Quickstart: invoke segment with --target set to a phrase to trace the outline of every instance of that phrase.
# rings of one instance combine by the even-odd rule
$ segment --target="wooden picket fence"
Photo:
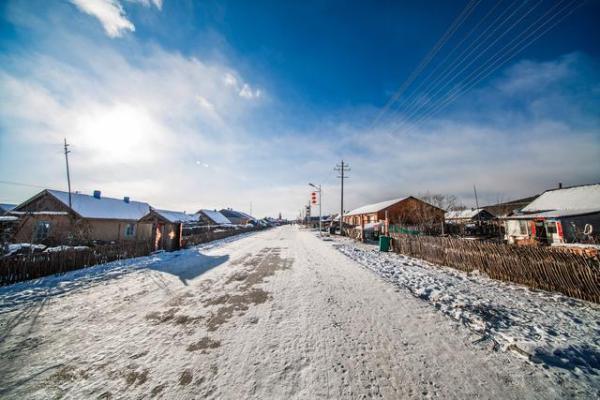
[[[151,251],[151,244],[146,241],[143,242],[125,242],[116,244],[98,245],[85,249],[67,249],[62,251],[19,254],[0,258],[0,285],[6,285],[22,281],[34,279],[58,273],[64,273],[70,271],[117,260],[148,255]]]
[[[600,303],[600,257],[559,251],[553,248],[543,247],[517,246],[495,243],[471,241],[454,238],[392,234],[393,251],[409,256],[468,272],[476,270],[486,273],[490,278],[522,284],[537,289],[560,292],[569,296]]]

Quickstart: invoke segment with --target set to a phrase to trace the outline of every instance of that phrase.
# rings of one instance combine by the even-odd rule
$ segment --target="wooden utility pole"
[[[64,142],[64,150],[66,165],[66,169],[68,185],[68,200],[69,208],[73,208],[72,207],[71,188],[70,175],[68,158],[68,154],[71,152],[68,149],[69,143],[68,145],[65,137]]]
[[[337,177],[341,179],[341,196],[340,219],[340,235],[343,236],[344,234],[343,229],[344,201],[344,179],[350,178],[344,174],[351,170],[349,165],[342,160],[340,164],[336,164],[338,165],[333,169],[341,174]]]

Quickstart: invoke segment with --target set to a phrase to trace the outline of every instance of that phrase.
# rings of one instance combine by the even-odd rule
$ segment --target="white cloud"
[[[260,97],[262,92],[258,89],[252,90],[248,84],[244,84],[240,90],[239,92],[239,96],[248,99],[255,99]]]
[[[71,0],[82,12],[95,17],[99,20],[108,36],[113,38],[120,37],[127,31],[135,32],[135,26],[127,17],[121,2],[118,0]],[[160,10],[162,7],[162,0],[128,0],[131,2],[141,4],[147,7],[153,4]]]

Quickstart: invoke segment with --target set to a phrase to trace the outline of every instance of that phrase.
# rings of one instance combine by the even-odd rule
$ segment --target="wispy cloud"
[[[72,3],[78,7],[81,11],[98,19],[102,25],[107,35],[114,38],[123,36],[126,31],[135,31],[135,26],[127,17],[121,1],[117,0],[71,0]],[[162,8],[162,0],[127,0],[131,2],[141,4],[148,7],[153,5],[160,9]]]

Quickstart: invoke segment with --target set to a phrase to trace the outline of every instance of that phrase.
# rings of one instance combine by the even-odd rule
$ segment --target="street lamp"
[[[316,190],[319,194],[319,234],[322,238],[322,217],[321,213],[322,209],[322,192],[321,185],[316,185],[312,183],[309,183],[309,187],[310,186],[316,189]]]

